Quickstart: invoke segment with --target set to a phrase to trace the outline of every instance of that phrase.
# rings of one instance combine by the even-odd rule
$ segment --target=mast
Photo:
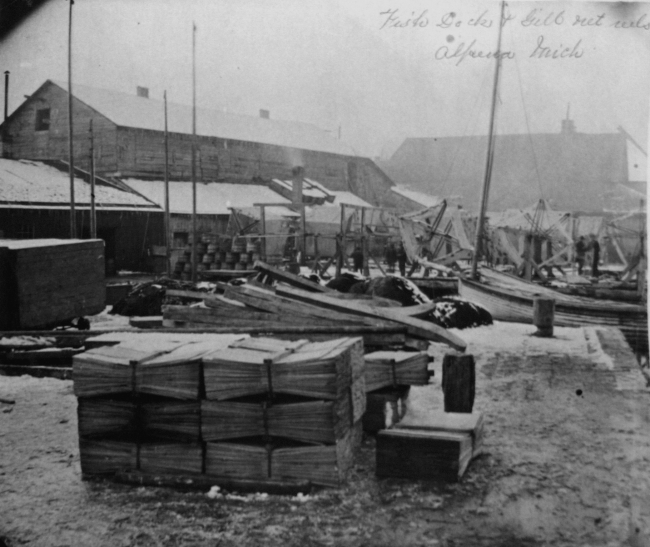
[[[471,279],[478,279],[478,261],[482,251],[481,246],[484,234],[485,215],[489,196],[489,189],[493,165],[494,153],[494,130],[496,106],[501,60],[501,43],[505,4],[504,0],[501,5],[499,24],[499,29],[496,60],[492,94],[492,99],[490,115],[485,175],[482,189],[479,216],[477,224],[471,273]]]

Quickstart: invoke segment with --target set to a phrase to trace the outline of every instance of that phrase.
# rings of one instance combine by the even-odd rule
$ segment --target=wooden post
[[[68,42],[68,119],[69,163],[68,167],[69,171],[70,197],[70,238],[73,239],[77,237],[76,213],[75,204],[74,167],[73,134],[74,134],[73,125],[73,107],[72,84],[72,12],[73,0],[69,0]]]
[[[91,119],[89,124],[90,140],[90,185],[91,189],[90,196],[90,203],[91,207],[90,216],[90,239],[97,239],[97,223],[96,212],[95,189],[95,175],[94,152],[93,120]]]
[[[260,244],[260,254],[263,261],[267,262],[266,249],[266,240],[265,217],[265,207],[262,203],[260,206],[260,223],[259,232],[261,237]]]
[[[364,276],[368,277],[370,275],[369,271],[368,254],[369,249],[368,240],[365,233],[365,207],[361,211],[361,248],[363,255],[362,271]]]
[[[472,413],[475,394],[475,363],[474,356],[470,354],[448,353],[443,357],[442,383],[442,387],[444,395],[444,408],[445,412]]]
[[[538,329],[535,335],[541,337],[553,337],[553,332],[554,312],[555,300],[550,298],[544,298],[540,297],[534,299],[533,308],[533,323]]]
[[[165,241],[166,255],[166,267],[167,275],[171,277],[171,251],[172,239],[171,235],[170,210],[169,187],[169,149],[168,126],[167,98],[165,89],[164,94],[164,132],[165,163],[164,176],[165,190],[164,205],[165,209],[164,216]]]

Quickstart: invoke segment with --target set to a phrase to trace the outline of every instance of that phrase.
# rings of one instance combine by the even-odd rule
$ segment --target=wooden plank
[[[369,318],[361,318],[350,314],[338,312],[331,309],[326,309],[318,305],[312,305],[298,302],[294,299],[283,297],[271,292],[243,285],[239,287],[229,287],[225,295],[228,298],[242,302],[248,306],[272,313],[288,315],[309,320],[314,318],[339,321],[343,324],[362,324],[376,325],[385,324],[385,321]],[[317,293],[304,293],[308,295]]]
[[[278,287],[276,292],[280,295],[300,301],[342,312],[392,321],[406,326],[409,335],[427,340],[445,343],[457,350],[464,351],[468,345],[461,338],[434,324],[398,313],[392,308],[372,308],[357,302],[338,300],[321,294],[309,293],[296,289]]]
[[[273,267],[261,261],[256,261],[254,265],[257,270],[265,272],[277,281],[283,282],[301,289],[313,292],[332,292],[333,290],[291,273]]]

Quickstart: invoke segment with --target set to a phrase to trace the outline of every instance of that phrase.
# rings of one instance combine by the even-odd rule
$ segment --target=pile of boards
[[[256,263],[260,277],[278,282],[274,287],[256,280],[238,286],[218,284],[224,294],[211,296],[197,295],[205,303],[201,306],[163,306],[163,323],[165,327],[196,329],[228,329],[232,332],[264,332],[286,338],[308,335],[326,337],[345,336],[362,336],[367,347],[407,347],[424,350],[430,341],[443,342],[457,350],[464,351],[467,346],[463,340],[443,328],[419,318],[427,314],[431,304],[408,307],[393,307],[379,298],[357,299],[352,295],[340,293],[294,275],[271,267],[262,263]]]
[[[460,413],[438,412],[421,417],[407,417],[392,428],[378,433],[376,447],[376,474],[381,477],[397,477],[401,478],[458,481],[465,472],[471,460],[483,452],[483,442],[484,420],[482,413]]]
[[[215,484],[238,479],[257,482],[262,490],[266,483],[277,482],[339,486],[345,482],[361,439],[361,418],[365,409],[365,386],[363,342],[360,338],[342,338],[323,342],[291,341],[235,335],[211,335],[207,340],[180,344],[171,337],[148,346],[138,339],[92,349],[74,357],[74,392],[78,399],[79,442],[82,473],[86,476],[118,474],[133,471],[150,475],[167,474],[209,478]]]

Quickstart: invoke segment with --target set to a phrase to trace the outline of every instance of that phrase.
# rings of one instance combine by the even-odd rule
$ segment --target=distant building
[[[390,206],[392,202],[391,181],[371,159],[358,156],[350,146],[311,124],[274,120],[268,111],[262,111],[260,117],[241,115],[197,108],[197,180],[206,181],[290,178],[293,167],[303,166],[306,175],[319,181],[333,191],[351,191],[374,205]],[[134,95],[73,84],[74,138],[74,163],[86,169],[89,163],[89,127],[92,120],[95,143],[96,173],[106,177],[163,180],[165,164],[163,101],[149,98],[143,87],[133,91]],[[7,158],[46,159],[68,159],[68,93],[66,84],[48,80],[13,112],[1,126],[3,156]],[[168,114],[170,178],[178,181],[191,179],[192,111],[191,106],[168,103]]]
[[[495,211],[527,207],[543,198],[555,209],[565,211],[600,211],[605,210],[639,208],[639,191],[630,185],[628,173],[628,139],[624,133],[590,134],[577,132],[571,120],[562,120],[561,132],[554,134],[522,134],[500,135],[495,138],[495,150],[488,209]],[[436,196],[461,195],[464,208],[477,212],[485,171],[487,144],[487,136],[469,136],[465,137],[407,138],[389,160],[380,164],[395,183]]]

